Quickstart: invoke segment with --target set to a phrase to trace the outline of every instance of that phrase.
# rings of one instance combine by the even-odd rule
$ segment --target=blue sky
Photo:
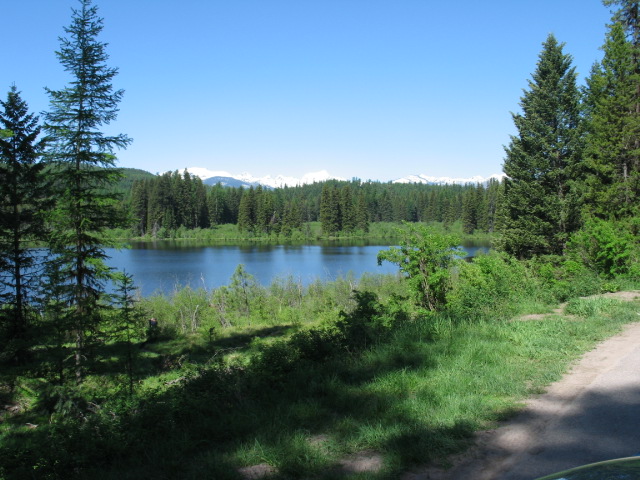
[[[610,11],[597,0],[460,0],[453,2],[426,0],[96,0],[106,24],[100,39],[108,43],[109,65],[120,69],[113,86],[126,90],[118,119],[107,131],[127,134],[135,140],[131,146],[118,154],[120,166],[158,172],[195,166],[259,176],[283,174],[297,176],[324,169],[335,176],[386,181],[411,174],[454,177],[487,176],[500,172],[509,135],[515,133],[510,112],[515,111],[548,33],[553,33],[573,57],[581,82],[600,55]],[[34,113],[49,108],[44,88],[61,89],[69,80],[54,56],[64,27],[69,24],[75,0],[23,0],[4,3],[2,9],[0,91],[3,99],[14,82]]]

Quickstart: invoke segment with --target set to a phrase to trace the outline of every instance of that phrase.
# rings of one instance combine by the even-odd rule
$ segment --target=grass
[[[189,229],[182,227],[170,230],[162,228],[154,235],[148,234],[144,236],[139,236],[130,229],[112,229],[107,232],[107,236],[113,240],[134,240],[138,241],[171,240],[196,240],[206,242],[232,242],[237,245],[238,241],[256,242],[270,244],[303,243],[314,242],[320,240],[393,240],[398,238],[397,228],[402,224],[398,222],[375,222],[371,224],[368,232],[361,231],[345,232],[339,232],[328,236],[323,233],[320,222],[307,222],[299,229],[295,229],[288,234],[242,231],[234,224],[217,225],[209,228],[201,228]],[[481,236],[477,238],[485,238]]]
[[[319,352],[313,339],[255,341],[236,354],[236,361],[223,361],[196,343],[187,348],[175,340],[160,341],[144,351],[142,362],[147,373],[134,400],[115,392],[101,399],[93,414],[49,425],[36,406],[35,397],[25,401],[26,412],[2,423],[0,445],[0,478],[75,478],[123,479],[134,478],[198,478],[239,479],[239,467],[266,464],[276,469],[272,479],[337,478],[339,461],[348,454],[371,450],[381,454],[385,465],[381,472],[347,475],[343,478],[390,479],[416,463],[446,462],[446,455],[465,449],[475,430],[487,428],[512,414],[524,398],[559,378],[571,362],[599,341],[619,331],[622,325],[637,320],[637,303],[624,303],[609,299],[573,299],[566,308],[577,318],[552,317],[542,321],[468,321],[440,316],[403,320],[388,327],[364,348],[357,329],[346,328],[361,321],[354,313],[343,318],[347,334],[335,336],[335,330],[323,330],[325,346],[335,341],[340,348]],[[94,378],[85,388],[106,391],[106,379]],[[168,367],[159,367],[161,359],[176,362]],[[25,426],[26,421],[40,425],[33,430]],[[524,311],[532,308],[529,300],[522,303]],[[353,335],[351,343],[343,335]]]
[[[294,229],[290,234],[286,235],[275,233],[256,233],[248,231],[239,231],[237,225],[233,224],[216,225],[209,228],[201,228],[189,229],[182,227],[171,230],[162,228],[154,236],[150,234],[139,236],[130,229],[112,229],[107,232],[107,236],[114,241],[121,241],[132,240],[139,241],[172,240],[196,240],[206,242],[232,242],[235,246],[239,241],[256,242],[270,244],[307,243],[322,240],[331,240],[352,241],[371,240],[388,242],[397,241],[399,237],[398,228],[403,226],[403,222],[371,222],[368,231],[340,232],[327,236],[322,231],[321,222],[306,222],[300,229]],[[461,236],[465,243],[470,245],[479,244],[483,246],[491,242],[494,238],[494,234],[479,231],[472,234],[464,234],[461,221],[457,221],[447,226],[441,222],[429,222],[430,226],[440,233],[454,233]]]

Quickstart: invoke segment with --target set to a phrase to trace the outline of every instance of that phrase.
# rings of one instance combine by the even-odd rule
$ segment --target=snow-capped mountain
[[[500,181],[506,175],[502,174],[494,174],[489,177],[475,176],[467,178],[437,177],[420,174],[418,175],[411,175],[394,180],[392,183],[418,183],[442,185],[447,184],[458,184],[462,185],[467,184],[471,184],[486,183],[493,179]]]
[[[201,167],[190,167],[186,170],[191,174],[200,177],[205,184],[212,185],[219,183],[224,186],[237,187],[241,186],[245,187],[261,185],[266,187],[275,188],[287,186],[291,187],[325,181],[330,179],[341,180],[346,179],[329,174],[326,170],[308,173],[299,178],[284,175],[257,177],[249,173],[233,174],[226,171],[216,171]],[[443,185],[448,184],[469,184],[486,183],[493,179],[500,181],[505,174],[494,174],[489,177],[475,176],[467,178],[438,177],[419,174],[417,175],[409,175],[395,180],[391,183],[417,183]]]
[[[331,179],[344,180],[343,178],[331,175],[325,170],[308,173],[299,178],[288,176],[280,175],[273,177],[269,175],[262,177],[256,177],[248,173],[234,174],[224,171],[215,171],[200,167],[190,167],[186,170],[191,174],[199,177],[207,184],[215,185],[218,182],[226,186],[255,186],[259,185],[277,188],[287,186],[297,186],[316,182],[320,182]]]

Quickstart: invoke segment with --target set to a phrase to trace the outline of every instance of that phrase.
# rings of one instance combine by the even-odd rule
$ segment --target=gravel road
[[[453,467],[447,470],[429,468],[406,475],[403,480],[528,480],[587,463],[640,454],[640,322],[626,326],[621,333],[603,342],[587,354],[559,381],[551,385],[544,394],[531,398],[522,412],[495,430],[480,433],[475,448],[453,460]]]

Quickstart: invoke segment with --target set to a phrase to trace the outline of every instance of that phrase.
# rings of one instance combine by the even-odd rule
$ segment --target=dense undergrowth
[[[137,325],[130,371],[123,360],[130,343],[115,340],[98,347],[92,372],[80,386],[56,385],[54,372],[46,369],[48,351],[33,351],[33,363],[3,370],[2,403],[12,407],[2,415],[0,446],[0,478],[184,479],[195,478],[239,479],[242,466],[266,464],[273,468],[272,479],[397,478],[399,472],[417,463],[438,462],[468,445],[473,432],[511,414],[523,398],[559,377],[570,361],[624,324],[636,320],[637,303],[627,305],[607,299],[578,299],[584,295],[634,286],[621,280],[605,280],[584,268],[555,259],[525,263],[492,253],[455,266],[447,293],[446,307],[436,312],[416,306],[404,278],[392,275],[342,279],[304,286],[288,278],[263,288],[239,267],[228,286],[211,291],[183,288],[170,297],[158,296],[141,300],[136,306]],[[385,467],[377,473],[347,474],[338,467],[343,456],[366,449],[381,453]],[[559,302],[568,300],[570,316],[552,316],[540,321],[517,321],[518,314],[547,313]],[[158,318],[159,328],[144,332],[149,317]]]

